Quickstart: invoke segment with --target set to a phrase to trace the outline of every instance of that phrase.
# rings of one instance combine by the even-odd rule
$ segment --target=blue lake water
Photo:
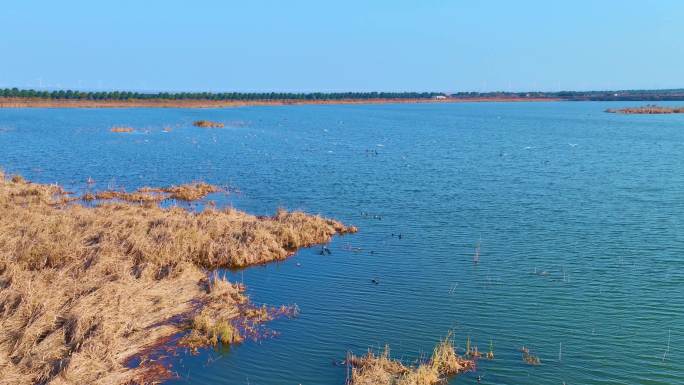
[[[301,311],[299,318],[276,320],[267,326],[280,333],[279,337],[179,358],[173,363],[180,376],[170,384],[344,384],[345,368],[332,365],[349,351],[357,353],[389,344],[393,355],[410,361],[426,354],[452,328],[462,348],[468,335],[483,351],[493,342],[496,360],[479,360],[477,373],[461,375],[450,382],[473,385],[480,374],[482,384],[676,384],[684,381],[684,115],[643,116],[606,114],[603,109],[643,103],[568,102],[564,103],[511,103],[253,107],[229,109],[0,109],[0,167],[38,182],[57,182],[73,190],[84,190],[89,177],[96,181],[95,189],[177,184],[197,180],[239,188],[240,192],[218,197],[217,202],[258,214],[273,214],[278,207],[316,212],[360,227],[358,234],[333,239],[330,256],[320,256],[317,248],[303,250],[287,261],[230,273],[234,280],[244,281],[255,303],[297,304]],[[227,122],[225,129],[201,129],[190,126],[197,118]],[[518,349],[524,345],[541,358],[541,366],[526,366]],[[109,133],[111,125],[134,126],[135,134]],[[479,264],[473,262],[476,244],[480,243]]]

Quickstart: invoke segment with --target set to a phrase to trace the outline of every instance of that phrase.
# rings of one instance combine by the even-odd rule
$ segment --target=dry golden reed
[[[645,106],[624,108],[620,109],[608,109],[604,111],[610,113],[627,114],[673,114],[684,113],[684,107],[669,107],[653,105],[647,105]]]
[[[233,344],[241,339],[237,326],[242,316],[251,316],[257,322],[260,312],[252,309],[240,286],[209,275],[208,270],[219,267],[236,267],[282,259],[301,247],[326,242],[336,233],[351,232],[357,230],[332,220],[297,212],[280,211],[272,217],[258,217],[234,210],[209,208],[201,212],[192,212],[178,207],[161,208],[156,205],[139,205],[121,201],[104,201],[90,208],[73,202],[59,186],[30,183],[16,176],[8,180],[0,171],[0,374],[0,384],[24,385],[33,384],[124,384],[140,382],[155,371],[149,365],[131,369],[125,365],[128,359],[164,339],[190,327],[199,337]]]
[[[222,128],[225,126],[224,123],[205,120],[200,120],[193,122],[193,126],[203,128]]]
[[[125,126],[113,126],[110,130],[111,132],[116,133],[130,133],[134,131],[135,130],[131,127]]]
[[[106,190],[93,193],[93,192],[86,193],[81,197],[84,201],[103,200],[115,200],[128,202],[147,203],[156,203],[164,200],[171,199],[186,201],[193,201],[201,199],[212,193],[223,191],[220,187],[201,182],[186,184],[161,188],[144,187],[132,192],[127,192],[123,190]]]
[[[346,362],[352,366],[351,375],[348,380],[349,385],[432,385],[444,382],[450,377],[466,371],[474,370],[475,366],[474,360],[463,358],[456,353],[451,332],[437,344],[429,360],[414,366],[406,366],[401,361],[390,358],[389,347],[385,347],[384,351],[377,355],[369,350],[365,356],[349,356]]]

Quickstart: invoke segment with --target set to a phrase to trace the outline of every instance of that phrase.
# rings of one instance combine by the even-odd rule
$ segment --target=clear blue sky
[[[5,0],[0,8],[0,86],[138,90],[281,91],[412,90],[453,91],[666,88],[684,88],[684,0],[641,1],[623,0],[564,1],[500,0],[415,0],[273,1],[251,0],[229,1],[117,0],[59,1]]]

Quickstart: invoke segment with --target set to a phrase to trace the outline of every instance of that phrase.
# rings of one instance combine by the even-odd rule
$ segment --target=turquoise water
[[[90,176],[99,188],[182,183],[199,179],[238,188],[241,192],[219,197],[218,202],[259,214],[272,214],[278,206],[323,214],[359,226],[360,233],[335,239],[330,246],[333,255],[321,256],[316,248],[304,250],[285,262],[228,273],[236,280],[244,281],[255,303],[299,305],[300,317],[274,321],[267,326],[280,333],[277,337],[180,358],[172,362],[180,377],[170,384],[344,384],[345,368],[332,365],[349,351],[357,353],[390,344],[393,355],[410,360],[429,353],[436,341],[452,328],[462,348],[467,336],[484,351],[493,340],[496,360],[479,360],[477,373],[457,377],[451,383],[474,384],[478,374],[483,384],[676,384],[684,379],[684,115],[643,116],[605,114],[603,109],[641,103],[519,103],[256,107],[213,110],[173,109],[106,109],[0,110],[0,166],[38,182],[58,182],[74,190],[83,190]],[[542,366],[526,366],[518,350],[524,344],[542,359]],[[189,126],[196,118],[228,122],[225,129],[200,129]],[[124,123],[140,130],[132,134],[109,133],[110,126]],[[478,265],[472,262],[477,243],[481,245]]]

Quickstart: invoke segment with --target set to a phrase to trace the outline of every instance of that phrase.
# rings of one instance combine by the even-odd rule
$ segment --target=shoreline
[[[380,104],[412,104],[435,103],[439,104],[450,103],[481,103],[504,102],[551,102],[566,101],[565,99],[553,98],[512,98],[508,97],[480,98],[458,98],[436,99],[410,98],[404,99],[400,98],[384,99],[343,99],[309,100],[282,99],[274,100],[195,100],[191,99],[183,100],[151,99],[109,100],[48,99],[40,98],[6,98],[0,97],[0,108],[227,108],[257,106],[315,105],[347,105]]]

